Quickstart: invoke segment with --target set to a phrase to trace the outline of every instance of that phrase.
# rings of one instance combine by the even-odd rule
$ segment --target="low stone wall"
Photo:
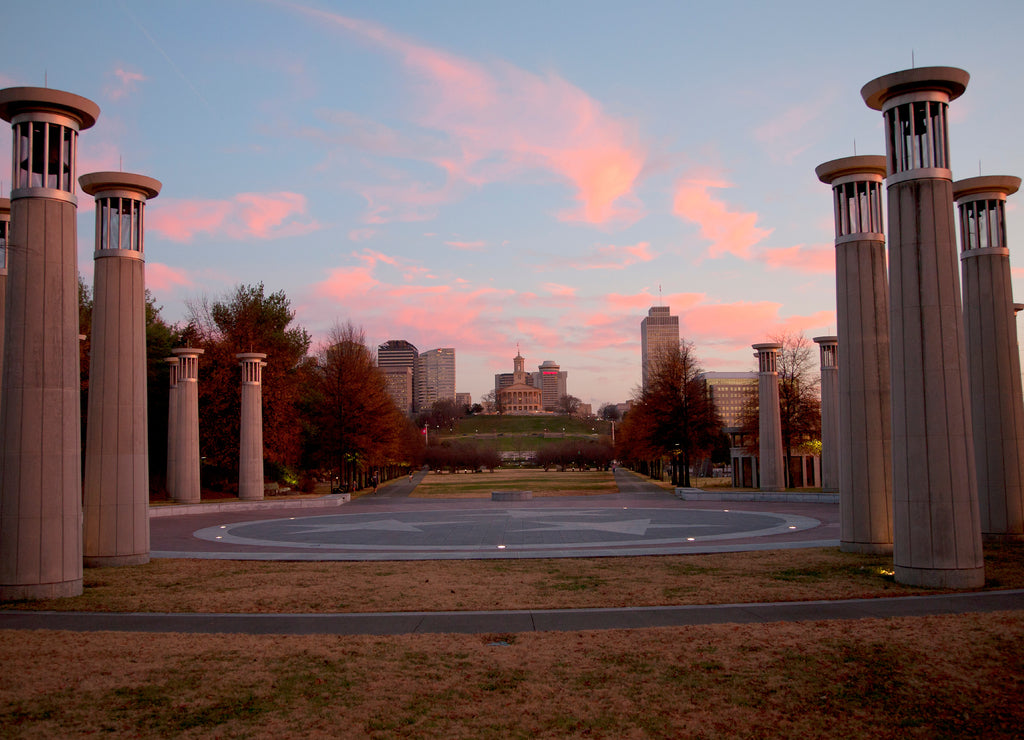
[[[250,511],[264,509],[316,509],[336,507],[351,500],[351,494],[345,493],[312,498],[285,500],[244,501],[235,499],[221,500],[195,504],[169,504],[149,507],[149,518],[186,515],[202,513]]]
[[[675,488],[675,494],[678,498],[689,501],[756,502],[818,503],[839,504],[839,493],[764,492],[710,492],[695,488]]]
[[[491,496],[492,501],[519,501],[532,499],[532,491],[512,490],[506,490],[502,491],[492,491]]]

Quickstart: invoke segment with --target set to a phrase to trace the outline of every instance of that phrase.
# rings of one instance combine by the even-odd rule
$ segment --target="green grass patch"
[[[454,431],[458,435],[489,434],[507,434],[556,433],[561,434],[563,429],[567,435],[610,434],[610,422],[584,419],[554,414],[533,416],[495,415],[476,415],[461,419]]]
[[[616,493],[618,488],[610,471],[560,471],[524,470],[506,471],[500,470],[493,473],[465,474],[445,474],[434,472],[426,476],[411,495],[418,497],[490,497],[491,492],[497,490],[531,490],[534,496],[547,495],[600,494]]]

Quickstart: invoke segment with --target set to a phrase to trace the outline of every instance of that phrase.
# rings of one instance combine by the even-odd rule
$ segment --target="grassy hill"
[[[591,436],[595,434],[610,434],[609,422],[594,420],[583,420],[573,417],[558,415],[521,416],[505,415],[475,415],[461,419],[456,430],[456,435],[493,434],[556,434],[560,435],[564,432],[566,436]]]
[[[603,436],[610,435],[610,423],[605,421],[585,420],[561,415],[515,416],[509,415],[475,415],[461,419],[453,433],[443,429],[432,433],[432,439],[474,441],[500,451],[519,451],[536,450],[548,444],[558,443],[566,439],[581,438],[596,440]]]

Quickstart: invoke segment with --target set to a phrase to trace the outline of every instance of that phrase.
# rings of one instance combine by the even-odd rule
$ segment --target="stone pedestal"
[[[777,369],[777,355],[782,346],[777,343],[763,343],[752,345],[757,352],[759,367],[759,450],[760,490],[765,491],[777,491],[785,489],[784,457],[781,429],[780,404]]]
[[[840,453],[839,440],[838,374],[837,355],[838,344],[836,335],[813,338],[820,348],[821,397],[821,487],[823,492],[838,492],[838,478]]]
[[[239,477],[238,496],[244,500],[262,500],[264,495],[261,378],[262,366],[267,355],[260,353],[243,353],[235,356],[240,362],[242,376]]]
[[[0,117],[12,123],[11,229],[9,243],[18,247],[8,250],[10,275],[7,286],[5,346],[0,421],[0,599],[66,597],[82,593],[81,429],[77,262],[77,211],[75,165],[78,132],[93,126],[100,110],[92,101],[54,89],[21,87],[0,90]]]
[[[159,194],[161,183],[149,177],[121,172],[98,172],[84,175],[79,179],[83,190],[95,198],[96,227],[92,330],[83,493],[83,553],[86,566],[138,565],[149,561],[149,478],[146,364],[143,214],[145,202]]]
[[[892,553],[892,473],[889,314],[889,290],[886,267],[884,226],[882,216],[882,189],[886,168],[885,156],[865,155],[831,160],[815,168],[819,179],[833,187],[835,224],[837,319],[838,337],[844,347],[838,358],[838,386],[839,474],[841,549],[848,552]]]
[[[178,406],[175,455],[174,492],[173,500],[183,503],[197,503],[201,501],[199,432],[198,423],[198,359],[205,351],[201,349],[186,347],[171,350],[179,358],[179,368],[175,394]]]
[[[1024,540],[1024,404],[1005,219],[1005,198],[1019,190],[1021,178],[1009,176],[983,176],[954,182],[953,191],[960,213],[964,319],[971,394],[981,530],[984,538],[990,540]]]
[[[886,133],[889,246],[894,537],[895,578],[900,583],[929,587],[974,588],[985,584],[976,481],[975,458],[953,215],[952,181],[948,148],[948,103],[964,92],[970,75],[962,70],[945,67],[925,67],[895,73],[872,80],[860,91],[868,106],[883,112]]]

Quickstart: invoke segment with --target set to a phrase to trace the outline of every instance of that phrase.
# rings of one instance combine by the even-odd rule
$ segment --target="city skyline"
[[[335,321],[361,325],[372,348],[392,337],[406,337],[418,346],[456,348],[459,391],[482,397],[519,342],[533,358],[553,358],[573,375],[571,393],[592,406],[627,400],[642,379],[638,324],[650,306],[669,306],[707,371],[753,371],[750,346],[786,329],[811,336],[836,333],[832,195],[813,173],[818,164],[841,156],[884,153],[881,116],[865,107],[858,91],[871,78],[913,66],[948,65],[967,69],[972,79],[951,117],[953,178],[1024,174],[1024,152],[1012,125],[1024,110],[1019,78],[1024,56],[1016,38],[1024,7],[1012,2],[980,3],[977,24],[962,24],[962,6],[950,2],[864,3],[856,11],[810,2],[703,7],[664,3],[531,3],[467,8],[466,4],[241,2],[152,4],[44,2],[9,8],[0,35],[5,54],[0,87],[46,85],[95,100],[102,114],[79,141],[79,173],[123,169],[163,181],[162,196],[147,209],[147,283],[169,322],[184,319],[187,299],[225,296],[235,285],[259,283],[288,294],[300,322],[320,341]],[[92,283],[92,197],[79,193],[78,266],[88,285]],[[1021,209],[1010,197],[1006,216],[1016,296],[1022,297]],[[0,198],[10,192],[10,129],[0,132]],[[21,33],[28,28],[48,28],[45,36]]]

